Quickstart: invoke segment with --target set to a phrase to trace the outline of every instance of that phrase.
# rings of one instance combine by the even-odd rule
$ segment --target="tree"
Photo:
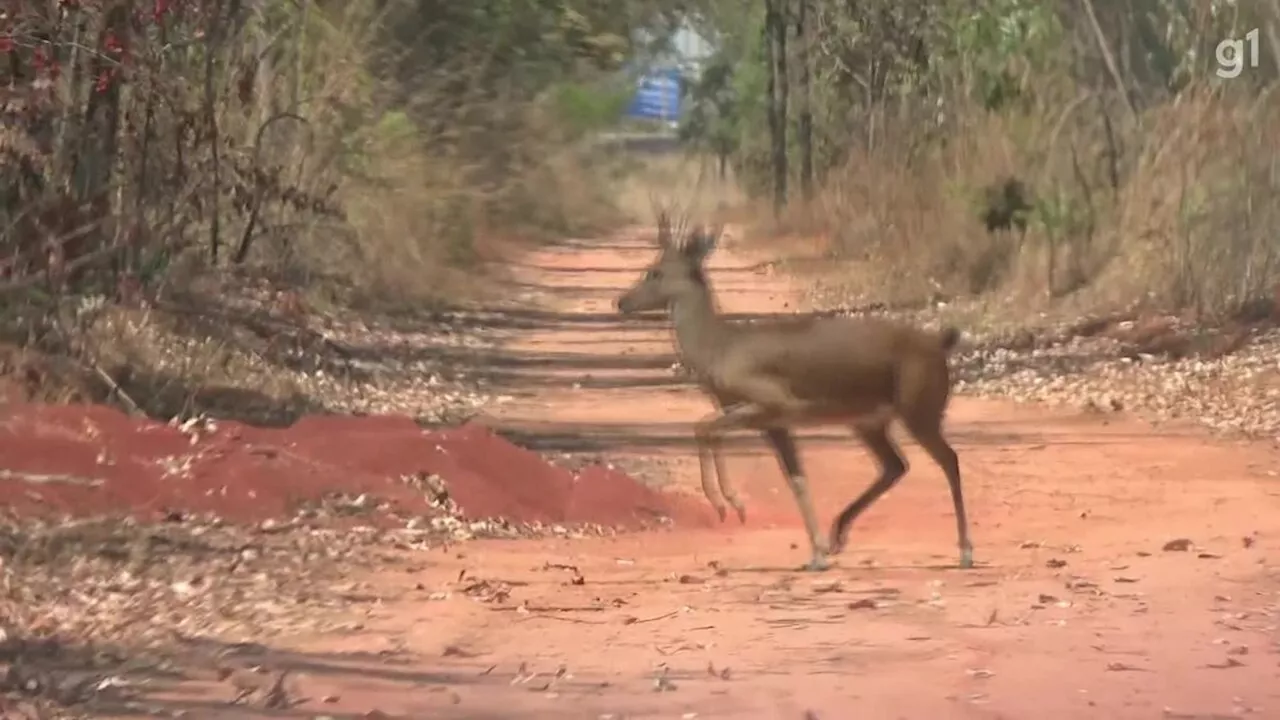
[[[787,0],[765,0],[765,21],[764,32],[769,68],[767,85],[774,213],[776,217],[780,217],[787,204],[789,174],[787,148],[788,103],[789,89],[787,66],[787,24],[786,20]]]
[[[813,0],[798,0],[795,26],[797,43],[797,60],[799,65],[798,92],[799,114],[797,131],[800,156],[800,179],[803,197],[807,201],[812,200],[814,195],[812,90],[811,83],[812,72],[811,61],[810,6]]]
[[[729,158],[738,150],[740,130],[738,120],[739,106],[736,91],[733,85],[733,61],[721,52],[709,58],[698,79],[686,86],[686,96],[689,102],[687,114],[682,118],[679,133],[680,140],[698,150],[709,153],[716,158],[719,176],[722,180],[726,177]]]

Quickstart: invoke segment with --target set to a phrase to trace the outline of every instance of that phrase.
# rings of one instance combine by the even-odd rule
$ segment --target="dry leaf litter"
[[[140,692],[139,677],[171,668],[185,646],[205,638],[222,644],[255,643],[284,634],[337,631],[357,626],[364,610],[352,597],[351,571],[405,557],[404,551],[445,547],[477,537],[559,536],[572,538],[615,533],[613,526],[589,523],[561,524],[464,517],[437,475],[414,474],[399,479],[427,497],[431,512],[407,516],[367,493],[333,493],[298,508],[297,513],[247,526],[173,511],[165,523],[143,524],[127,518],[56,521],[10,516],[0,528],[0,717],[59,718],[94,717],[102,707],[126,707]],[[469,373],[468,358],[497,344],[485,313],[447,312],[406,320],[374,319],[343,311],[283,318],[270,310],[272,292],[262,289],[228,294],[217,321],[235,313],[255,318],[236,339],[202,340],[171,332],[150,313],[114,313],[98,308],[93,330],[147,349],[148,361],[158,373],[192,374],[192,360],[215,348],[239,387],[281,388],[333,413],[410,415],[424,424],[451,424],[475,415],[484,406],[509,400]],[[171,422],[196,438],[215,423],[207,418],[187,416]],[[19,480],[40,484],[57,478],[20,474]]]

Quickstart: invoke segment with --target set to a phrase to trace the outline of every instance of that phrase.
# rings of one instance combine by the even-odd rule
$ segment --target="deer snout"
[[[619,313],[628,315],[657,309],[662,306],[657,302],[652,289],[641,287],[630,290],[622,294],[615,303]]]

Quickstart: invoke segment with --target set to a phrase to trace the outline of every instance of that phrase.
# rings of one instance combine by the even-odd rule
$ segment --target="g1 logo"
[[[1243,71],[1245,67],[1257,68],[1259,64],[1259,30],[1256,28],[1246,33],[1243,39],[1238,38],[1226,39],[1218,43],[1215,50],[1216,59],[1219,66],[1215,71],[1218,76],[1225,79],[1232,79],[1238,77]],[[1247,62],[1245,54],[1247,46],[1248,56]]]

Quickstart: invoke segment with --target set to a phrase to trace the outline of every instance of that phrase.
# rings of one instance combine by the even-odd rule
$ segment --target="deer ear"
[[[717,245],[721,231],[719,227],[713,231],[709,231],[704,227],[700,226],[690,233],[689,242],[686,249],[686,253],[689,258],[697,262],[701,262],[713,252]]]
[[[665,249],[671,245],[673,240],[670,220],[666,213],[660,213],[657,218],[658,233],[657,240],[659,246]]]

